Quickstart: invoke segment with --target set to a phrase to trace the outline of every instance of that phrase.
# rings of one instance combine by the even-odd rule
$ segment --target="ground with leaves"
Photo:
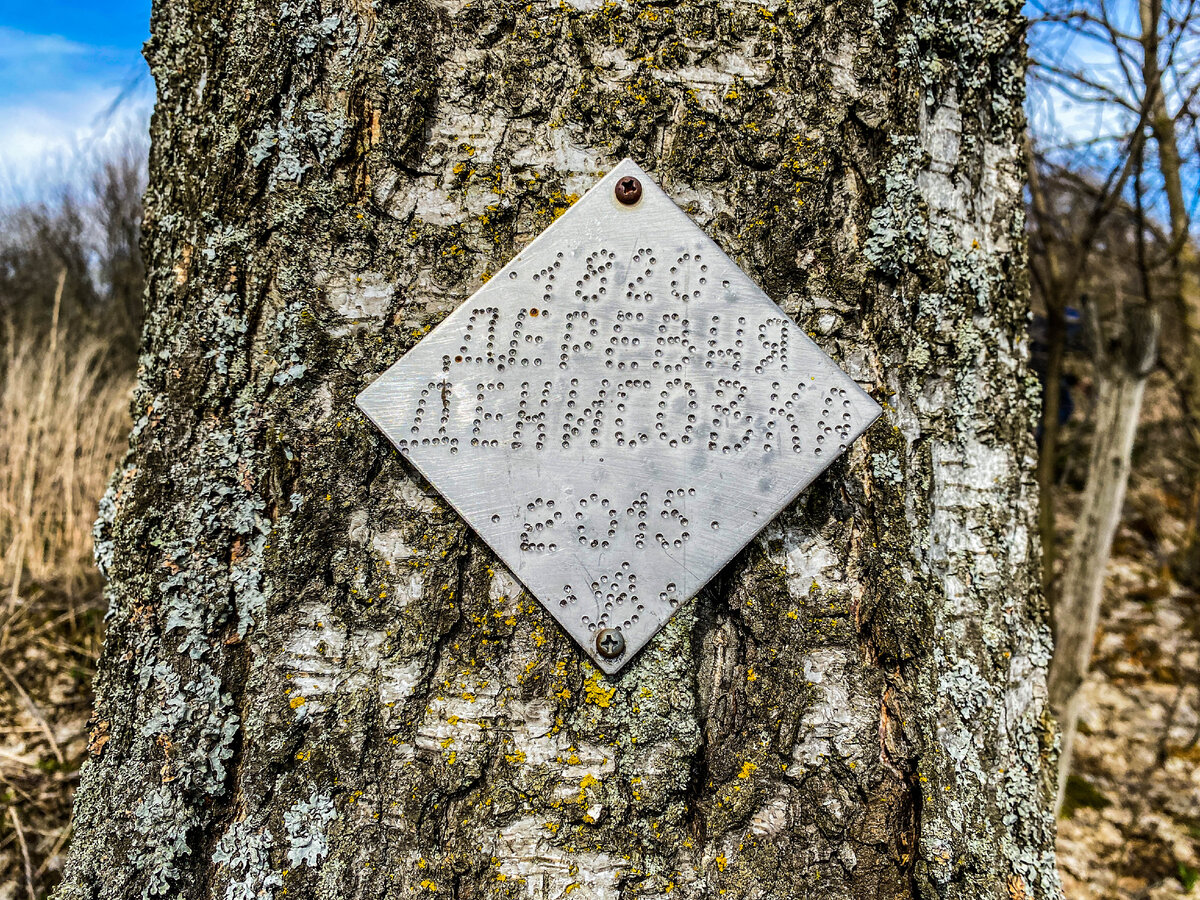
[[[4,620],[0,630],[0,900],[20,900],[45,896],[60,877],[69,833],[70,808],[81,765],[90,749],[103,740],[103,727],[89,728],[95,659],[99,653],[102,630],[102,611],[98,585],[91,590],[64,592],[28,585],[14,601],[9,589],[4,592]]]
[[[1196,895],[1200,866],[1200,593],[1175,579],[1194,501],[1186,458],[1191,446],[1180,431],[1170,384],[1160,372],[1151,381],[1135,452],[1134,469],[1109,571],[1104,608],[1088,681],[1074,768],[1059,825],[1058,856],[1066,894],[1072,900],[1164,900]],[[1077,433],[1064,477],[1068,494],[1086,461],[1086,434]],[[1078,392],[1087,410],[1085,381]],[[1069,505],[1062,524],[1069,531]]]

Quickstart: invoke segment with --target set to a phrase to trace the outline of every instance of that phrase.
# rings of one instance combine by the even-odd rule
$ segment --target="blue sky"
[[[0,0],[0,175],[2,191],[50,166],[69,167],[71,155],[93,142],[124,137],[132,126],[139,129],[152,102],[152,87],[140,50],[149,33],[150,0]],[[131,96],[115,111],[112,104],[124,92]]]

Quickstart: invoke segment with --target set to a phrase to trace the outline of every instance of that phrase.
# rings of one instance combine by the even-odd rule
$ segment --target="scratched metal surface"
[[[616,673],[648,642],[663,624],[853,441],[882,412],[876,403],[828,358],[631,160],[624,161],[358,397],[358,405],[488,544],[605,673]],[[595,634],[607,626],[621,630],[627,650],[612,661],[597,654]],[[627,174],[641,179],[644,194],[635,206],[622,206],[613,195],[614,184]]]

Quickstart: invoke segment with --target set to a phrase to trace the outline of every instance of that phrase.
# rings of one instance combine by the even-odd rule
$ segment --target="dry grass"
[[[0,363],[0,780],[0,900],[43,897],[57,881],[68,836],[70,808],[79,769],[87,753],[93,667],[100,648],[102,609],[98,577],[91,560],[91,529],[100,495],[123,449],[129,426],[128,405],[131,376],[115,361],[110,343],[93,334],[73,333],[58,322],[64,279],[59,277],[50,329],[0,325],[3,341]]]
[[[58,326],[56,315],[48,334],[42,335],[8,327],[0,368],[0,431],[4,436],[0,457],[0,582],[9,585],[13,597],[26,578],[38,582],[53,581],[66,590],[75,590],[92,570],[92,530],[97,502],[128,432],[128,382],[108,372],[110,349],[104,340],[94,335],[76,337]]]

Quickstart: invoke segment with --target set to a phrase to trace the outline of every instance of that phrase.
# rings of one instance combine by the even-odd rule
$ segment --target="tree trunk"
[[[1185,420],[1193,446],[1200,452],[1200,258],[1191,243],[1186,243],[1180,250],[1179,268],[1181,280],[1180,290],[1181,318],[1185,327],[1183,390]],[[1173,567],[1178,578],[1192,587],[1200,587],[1200,472],[1195,472],[1193,479],[1192,510],[1182,547],[1176,554]],[[1199,452],[1192,459],[1200,458]]]
[[[1061,806],[1070,769],[1079,710],[1078,692],[1088,671],[1096,633],[1112,544],[1121,517],[1144,390],[1157,353],[1158,317],[1152,313],[1146,329],[1137,329],[1139,346],[1130,350],[1130,359],[1110,365],[1097,365],[1098,386],[1095,419],[1095,430],[1086,484],[1060,593],[1054,609],[1056,647],[1049,682],[1050,703],[1060,721],[1061,738],[1058,777],[1057,806]]]
[[[1046,355],[1042,380],[1040,419],[1041,432],[1036,473],[1039,497],[1038,531],[1042,555],[1042,590],[1048,606],[1053,611],[1058,538],[1055,508],[1057,461],[1061,428],[1061,395],[1067,338],[1066,311],[1069,299],[1075,292],[1078,281],[1064,282],[1064,269],[1058,232],[1042,182],[1032,141],[1027,131],[1025,141],[1029,211],[1038,243],[1030,254],[1030,272],[1039,288],[1045,308],[1046,326]],[[1074,257],[1086,255],[1090,247],[1075,247]],[[1065,270],[1072,275],[1083,270],[1071,264]]]
[[[1037,477],[1039,497],[1039,537],[1043,554],[1042,571],[1042,588],[1050,609],[1054,607],[1054,580],[1058,538],[1054,497],[1056,489],[1057,463],[1060,435],[1062,431],[1060,418],[1067,336],[1066,305],[1063,297],[1046,295],[1046,328],[1047,360],[1042,384],[1041,435],[1037,468]]]
[[[1190,217],[1182,175],[1183,166],[1175,120],[1168,108],[1163,73],[1158,64],[1158,24],[1162,15],[1161,3],[1156,0],[1139,0],[1139,10],[1143,33],[1154,38],[1144,52],[1143,72],[1151,99],[1149,121],[1158,150],[1158,158],[1169,215],[1171,238],[1167,268],[1173,304],[1179,311],[1185,328],[1182,391],[1187,425],[1194,447],[1200,451],[1200,261],[1190,237]],[[1200,584],[1200,497],[1198,497],[1178,567],[1184,579],[1194,584]]]
[[[146,220],[147,316],[131,452],[103,504],[96,554],[108,573],[111,604],[90,761],[80,788],[64,898],[451,897],[628,898],[1056,897],[1043,684],[1050,643],[1039,591],[1032,428],[1037,389],[1026,368],[1020,145],[1022,77],[1020,4],[733,4],[427,2],[156,2],[147,54],[158,86]],[[353,406],[354,396],[625,154],[635,159],[888,410],[875,426],[613,680],[602,676]]]

